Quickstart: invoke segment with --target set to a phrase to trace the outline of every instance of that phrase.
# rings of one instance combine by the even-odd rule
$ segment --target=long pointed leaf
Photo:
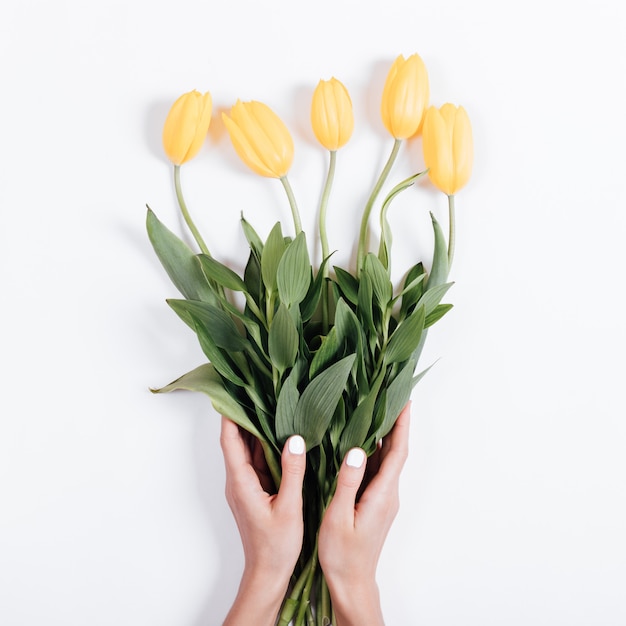
[[[251,421],[242,407],[227,391],[221,378],[211,363],[201,365],[165,386],[160,388],[151,388],[152,393],[165,393],[177,390],[185,390],[204,393],[208,395],[215,410],[222,415],[227,417],[252,434],[262,440],[266,439]]]
[[[276,279],[279,295],[282,302],[290,308],[293,304],[298,304],[306,297],[311,281],[312,271],[304,232],[300,232],[292,242],[287,247],[278,265]]]
[[[206,275],[220,285],[234,291],[247,292],[247,287],[243,280],[235,272],[212,257],[202,254],[198,258],[203,269]]]
[[[263,249],[261,260],[261,270],[263,282],[266,288],[270,292],[276,291],[277,286],[277,270],[286,246],[283,235],[280,222],[277,222],[270,233]]]
[[[423,307],[420,307],[407,318],[400,323],[390,338],[385,354],[385,362],[389,364],[391,363],[404,361],[409,358],[419,344],[424,327],[425,316]]]
[[[175,286],[185,298],[210,302],[215,302],[215,297],[201,268],[196,254],[180,239],[162,223],[158,219],[152,210],[148,208],[146,220],[146,226],[149,238],[158,258]]]
[[[294,428],[297,433],[304,437],[309,450],[320,444],[329,426],[338,402],[344,390],[355,356],[352,354],[335,363],[310,382],[303,392],[297,404],[294,419]]]
[[[276,410],[275,427],[277,441],[281,444],[290,436],[295,433],[294,419],[296,408],[300,395],[297,388],[298,376],[297,372],[294,368],[285,380],[277,400]]]
[[[431,212],[431,217],[434,234],[434,246],[433,257],[430,274],[426,286],[428,290],[446,282],[449,273],[447,249],[447,244],[441,227]]]
[[[299,335],[294,322],[290,314],[285,305],[281,303],[278,308],[269,330],[268,346],[270,358],[281,374],[288,368],[293,366],[297,356],[299,344]]]

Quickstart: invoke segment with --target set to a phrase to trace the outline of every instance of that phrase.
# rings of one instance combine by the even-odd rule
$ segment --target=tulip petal
[[[247,140],[246,136],[234,120],[229,117],[224,113],[222,118],[228,132],[234,148],[241,160],[251,169],[260,175],[268,177],[275,177],[273,172],[267,168],[263,162],[258,157],[256,153]]]
[[[453,195],[467,183],[471,174],[473,155],[473,147],[471,125],[465,109],[446,102],[440,109],[431,106],[426,113],[423,130],[423,151],[425,163],[429,170],[429,176],[434,185],[448,195]]]
[[[322,145],[329,150],[335,151],[347,143],[352,134],[354,123],[351,100],[348,91],[342,83],[333,77],[328,81],[320,80],[314,92],[311,107],[311,122],[315,136]]]
[[[262,176],[280,178],[286,175],[292,164],[294,148],[293,141],[287,128],[277,115],[265,104],[254,101],[245,103],[239,101],[231,108],[230,117],[224,114],[223,118],[233,144],[240,158],[254,171]]]
[[[210,122],[212,110],[212,102],[210,93],[201,94],[194,90],[179,97],[172,106],[165,121],[162,137],[164,149],[169,159],[176,165],[180,165],[194,157],[200,149],[205,139]]]
[[[196,156],[204,143],[210,124],[212,113],[212,98],[208,92],[198,98],[197,101],[198,109],[197,113],[196,132],[184,158],[185,163]]]
[[[429,84],[427,71],[422,59],[416,53],[406,59],[401,55],[396,58],[388,74],[383,91],[381,106],[381,114],[384,125],[393,137],[397,139],[406,139],[418,133],[422,125],[425,110],[429,97]]]
[[[454,194],[466,185],[471,175],[473,163],[473,141],[471,125],[467,113],[463,107],[459,107],[456,114],[453,141],[453,158],[455,165],[455,185]]]

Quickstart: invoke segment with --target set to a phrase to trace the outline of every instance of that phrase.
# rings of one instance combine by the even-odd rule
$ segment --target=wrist
[[[273,625],[279,612],[288,586],[289,578],[277,577],[268,572],[266,568],[254,568],[246,566],[243,573],[236,599],[225,621],[223,626],[241,626],[249,624],[256,624],[269,626]]]
[[[351,581],[332,579],[327,579],[328,586],[337,620],[336,626],[385,626],[381,608],[379,590],[374,578],[367,580],[355,580]]]
[[[251,566],[245,565],[240,586],[248,592],[253,592],[262,591],[267,598],[280,603],[283,599],[290,580],[290,573],[282,573],[264,566]]]

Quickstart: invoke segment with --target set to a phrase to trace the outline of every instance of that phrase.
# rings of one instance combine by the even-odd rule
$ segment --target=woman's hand
[[[302,546],[303,530],[302,486],[306,464],[304,439],[298,436],[290,437],[283,450],[281,462],[282,468],[282,481],[278,493],[273,493],[273,484],[258,440],[244,432],[232,421],[222,416],[221,444],[226,468],[226,498],[235,518],[241,537],[245,558],[244,572],[236,600],[225,621],[223,626],[270,626],[274,624]]]
[[[378,626],[384,624],[375,577],[378,561],[386,537],[399,508],[399,476],[408,454],[409,408],[408,404],[398,418],[394,427],[367,463],[364,451],[356,448],[348,452],[340,470],[335,494],[324,516],[319,533],[319,560],[328,584],[337,620],[336,626]],[[366,470],[368,475],[362,495],[357,500]]]

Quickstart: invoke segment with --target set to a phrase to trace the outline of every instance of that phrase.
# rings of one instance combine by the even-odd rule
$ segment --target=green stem
[[[271,475],[278,490],[281,480],[281,466],[275,455],[271,444],[267,440],[259,439]]]
[[[319,230],[322,255],[322,262],[329,256],[329,249],[326,223],[327,207],[334,178],[336,163],[336,151],[330,151],[329,168],[321,199],[319,217]],[[329,297],[328,290],[330,285],[325,281],[322,290],[322,320],[323,334],[327,335],[329,327]],[[323,276],[325,280],[329,275],[328,263],[324,267]]]
[[[180,166],[175,164],[174,169],[175,191],[181,211],[187,225],[200,248],[203,253],[208,256],[211,256],[209,250],[194,223],[190,215],[183,196],[180,180]]]
[[[296,235],[298,235],[302,230],[300,217],[295,198],[293,191],[286,175],[282,177],[281,176],[280,180],[287,194],[291,209],[293,218]]]
[[[289,596],[288,601],[282,610],[279,616],[278,626],[288,626],[295,612],[296,604],[301,598],[306,583],[308,579],[311,567],[315,565],[317,558],[317,550],[311,556],[304,567]]]
[[[450,271],[452,264],[454,256],[455,244],[455,208],[454,195],[448,195],[449,213],[449,230],[448,253],[448,271]]]
[[[320,591],[321,599],[320,605],[321,611],[321,619],[320,624],[323,626],[328,626],[331,622],[331,609],[330,594],[328,586],[325,577],[321,575],[321,593]]]
[[[387,162],[380,175],[371,193],[364,210],[361,223],[357,253],[357,278],[360,274],[361,269],[366,254],[366,250],[368,231],[368,224],[370,215],[375,201],[396,159],[401,143],[402,139],[395,139],[392,150]]]
[[[307,608],[306,616],[307,626],[316,626],[313,611],[312,606],[309,604]]]
[[[330,151],[329,167],[326,180],[324,187],[320,205],[319,220],[319,230],[322,253],[322,261],[329,255],[329,249],[326,225],[327,206],[334,178],[336,163],[336,151]],[[325,267],[323,276],[328,277],[328,267]]]
[[[305,584],[303,589],[298,612],[294,621],[294,626],[304,626],[304,622],[308,607],[310,606],[310,602],[311,590],[315,575],[315,572],[317,568],[317,541],[316,543],[312,557],[309,565]]]

